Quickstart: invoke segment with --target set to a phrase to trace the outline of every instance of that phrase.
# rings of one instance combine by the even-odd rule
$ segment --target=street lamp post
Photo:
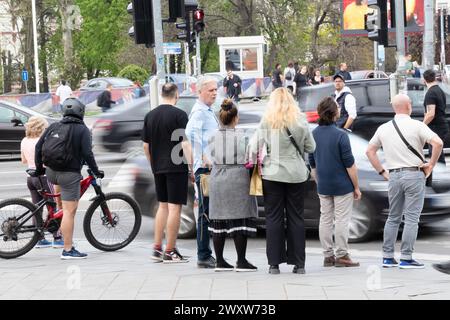
[[[33,32],[34,52],[35,81],[36,89],[36,93],[40,93],[39,84],[39,62],[38,57],[37,36],[37,29],[36,8],[36,0],[32,0],[32,12]]]

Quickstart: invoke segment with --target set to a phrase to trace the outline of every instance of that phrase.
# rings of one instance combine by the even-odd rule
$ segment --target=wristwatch
[[[380,175],[382,175],[386,170],[384,168],[379,172],[377,173]]]

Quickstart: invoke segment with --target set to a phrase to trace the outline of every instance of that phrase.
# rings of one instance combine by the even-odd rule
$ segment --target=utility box
[[[241,79],[258,78],[263,78],[264,76],[263,58],[266,42],[263,36],[244,36],[240,37],[219,37],[218,41],[220,57],[220,73],[225,76],[227,72],[227,67],[231,68]]]

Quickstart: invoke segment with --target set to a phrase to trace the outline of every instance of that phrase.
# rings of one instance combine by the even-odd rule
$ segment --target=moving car
[[[0,101],[0,158],[6,158],[17,157],[20,153],[20,143],[25,135],[25,129],[24,125],[26,124],[31,116],[40,116],[46,119],[51,124],[59,119],[52,118],[29,108],[21,106],[5,101]]]
[[[131,88],[135,84],[130,80],[125,78],[113,77],[106,77],[102,78],[95,78],[90,80],[79,89],[81,91],[101,90],[105,90],[109,84],[112,85],[112,88],[117,89]]]
[[[352,132],[368,140],[372,137],[379,126],[393,118],[394,112],[390,103],[390,94],[389,79],[364,79],[362,80],[351,80],[346,82],[346,86],[350,88],[356,100],[357,110],[358,115],[353,124]],[[299,106],[306,114],[309,122],[316,122],[318,118],[316,109],[319,103],[324,97],[331,96],[335,91],[333,83],[326,83],[315,86],[310,86],[302,88],[300,94]],[[422,121],[424,114],[424,108],[423,103],[426,90],[426,86],[422,83],[420,79],[412,78],[408,78],[407,93],[412,102],[412,118]],[[450,101],[450,90],[446,85],[441,83],[441,87],[447,95],[447,102],[446,117],[450,126],[450,108],[448,108]],[[450,134],[444,142],[444,148],[450,148]]]
[[[100,116],[93,125],[92,132],[94,145],[102,148],[108,151],[117,152],[126,152],[133,143],[141,140],[141,132],[143,127],[145,115],[150,111],[150,103],[148,97],[142,97],[115,107]],[[198,96],[191,96],[181,96],[176,106],[190,114],[192,108]],[[219,111],[221,98],[217,98],[216,103],[213,108]]]
[[[355,202],[349,230],[349,241],[354,242],[367,241],[380,231],[387,217],[389,208],[387,192],[389,184],[373,169],[365,155],[369,141],[349,132],[350,141],[357,166],[360,185],[363,196],[361,200]],[[425,224],[448,218],[450,214],[450,173],[443,164],[438,164],[433,173],[433,187],[427,187],[424,207],[420,223]],[[158,205],[153,178],[149,163],[144,156],[135,158],[130,173],[134,182],[133,195],[140,205],[144,215],[155,216]],[[320,205],[315,182],[311,179],[307,181],[304,210],[305,227],[309,229],[318,229],[320,214]],[[182,206],[181,220],[179,238],[186,238],[196,236],[196,220],[194,212],[195,201],[195,194],[192,185],[190,186],[187,206]],[[239,127],[246,131],[247,136],[251,136],[260,118],[254,113],[246,117],[245,110],[240,110],[241,115]],[[258,197],[258,227],[265,228],[263,197]],[[311,123],[311,130],[317,125]],[[379,158],[383,158],[382,151]]]

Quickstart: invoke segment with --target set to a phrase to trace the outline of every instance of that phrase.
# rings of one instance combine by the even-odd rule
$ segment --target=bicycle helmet
[[[80,119],[81,120],[83,120],[85,112],[85,106],[79,99],[75,98],[67,98],[63,103],[62,107],[63,115],[64,116],[73,116]]]

